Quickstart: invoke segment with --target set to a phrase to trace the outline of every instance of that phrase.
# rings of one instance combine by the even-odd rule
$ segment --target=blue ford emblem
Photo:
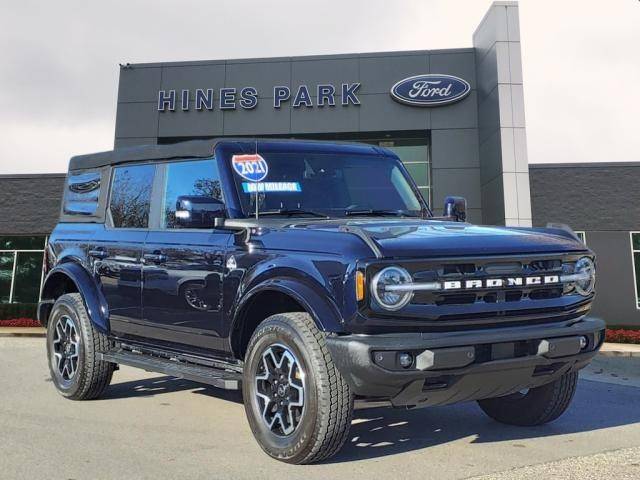
[[[455,102],[460,100],[469,94],[471,88],[468,82],[455,76],[438,74],[425,74],[406,78],[393,85],[390,92],[393,99],[401,103],[416,106],[439,106]]]

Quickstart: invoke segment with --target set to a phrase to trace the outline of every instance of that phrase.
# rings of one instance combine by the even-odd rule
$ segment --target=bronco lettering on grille
[[[462,281],[447,281],[443,282],[443,290],[452,290],[461,289],[466,290],[509,287],[544,285],[560,284],[560,279],[558,275],[547,275],[545,276],[513,277],[501,278],[496,278],[478,279]]]

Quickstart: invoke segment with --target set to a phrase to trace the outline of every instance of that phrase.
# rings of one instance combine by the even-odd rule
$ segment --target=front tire
[[[98,359],[98,352],[108,350],[109,342],[106,335],[96,330],[90,320],[80,293],[71,293],[59,297],[52,308],[47,327],[47,350],[51,377],[55,386],[60,394],[67,398],[74,400],[87,400],[99,397],[110,383],[115,368],[115,364]]]
[[[478,404],[485,413],[492,418],[502,423],[521,426],[534,426],[544,424],[554,420],[564,413],[572,401],[577,386],[578,372],[571,372],[563,375],[551,383],[538,387],[530,389],[525,393],[518,392],[508,396],[479,400]]]
[[[321,461],[335,454],[345,442],[350,427],[353,408],[353,397],[347,384],[335,366],[326,345],[323,333],[319,331],[311,317],[307,313],[294,312],[270,316],[258,326],[249,343],[245,359],[243,386],[244,405],[249,424],[254,435],[263,450],[272,457],[288,463],[305,464]]]

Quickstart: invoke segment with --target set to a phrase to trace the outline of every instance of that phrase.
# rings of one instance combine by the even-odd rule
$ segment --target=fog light
[[[581,336],[579,340],[580,346],[581,349],[585,349],[588,346],[589,342],[587,337],[585,336]]]
[[[410,353],[405,353],[407,352],[399,354],[398,360],[401,367],[406,368],[410,367],[413,363],[413,355]]]

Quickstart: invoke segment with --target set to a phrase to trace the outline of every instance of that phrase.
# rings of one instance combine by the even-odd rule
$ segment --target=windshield
[[[388,157],[373,155],[306,153],[267,153],[259,155],[234,155],[231,160],[234,177],[244,213],[248,216],[255,215],[257,200],[259,214],[271,215],[307,215],[337,217],[353,215],[370,215],[421,216],[422,206],[415,191],[400,167],[400,162]]]

